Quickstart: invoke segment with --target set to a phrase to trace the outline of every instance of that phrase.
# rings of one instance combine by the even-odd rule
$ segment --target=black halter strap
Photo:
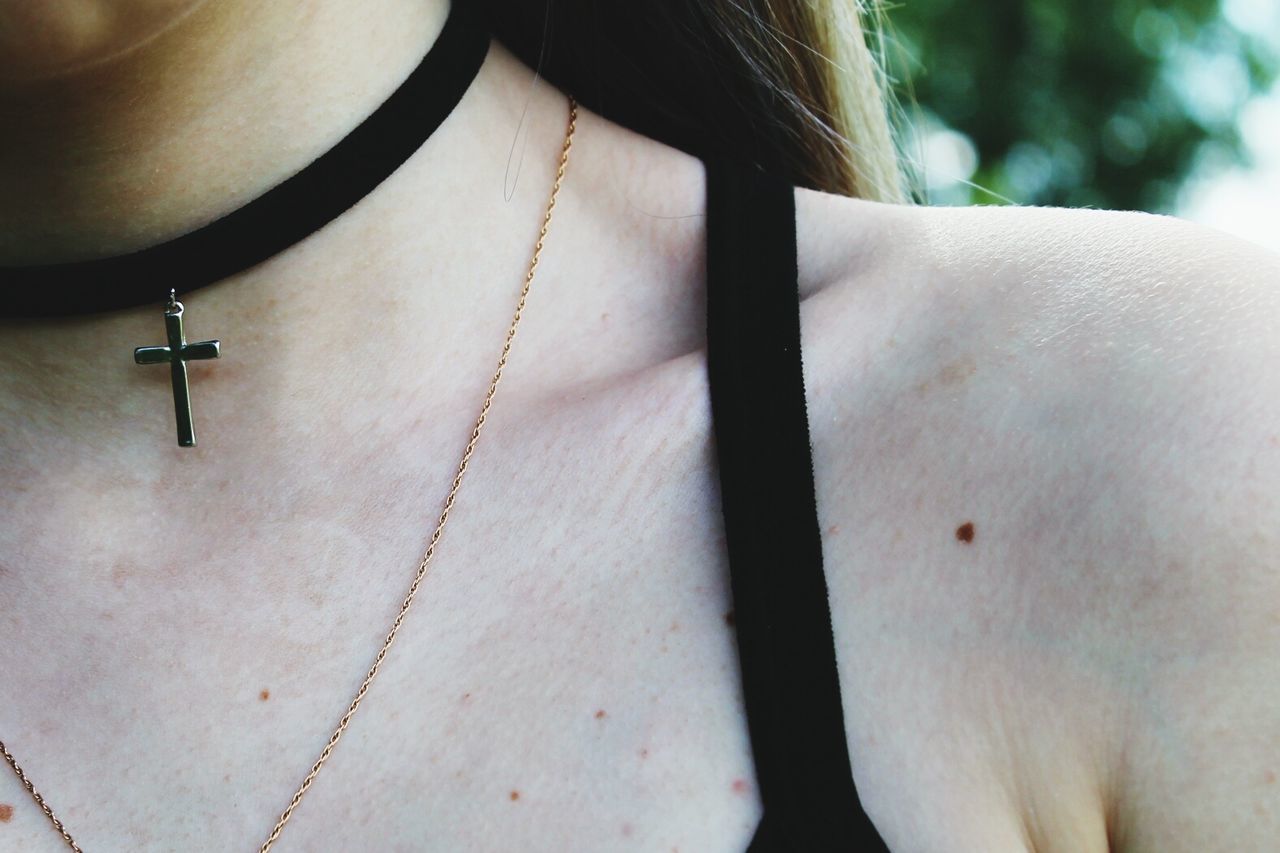
[[[148,305],[163,306],[171,288],[183,294],[252,267],[307,237],[360,201],[408,159],[453,111],[477,75],[489,48],[490,36],[466,11],[467,2],[453,0],[445,26],[420,63],[391,96],[340,142],[300,171],[233,212],[174,239],[129,254],[74,263],[0,268],[0,317],[36,317],[77,315]]]
[[[882,851],[886,849],[860,803],[850,768],[822,553],[801,355],[794,187],[785,180],[735,161],[707,160],[707,285],[708,373],[743,689],[757,780],[765,812],[749,851]]]

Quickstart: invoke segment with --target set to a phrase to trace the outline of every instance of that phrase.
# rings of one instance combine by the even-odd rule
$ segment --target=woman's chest
[[[285,827],[276,850],[744,850],[761,815],[744,702],[706,389],[696,368],[675,364],[610,391],[561,400],[542,413],[495,409],[403,625],[351,723]],[[55,588],[34,584],[45,619],[14,619],[3,674],[25,697],[6,708],[1,735],[84,849],[239,849],[260,843],[313,763],[363,680],[418,569],[452,472],[444,455],[388,491],[369,480],[348,479],[333,487],[368,511],[343,513],[314,495],[248,505],[235,524],[188,525],[155,535],[142,523],[120,535],[118,516],[107,512],[71,540],[45,539],[42,558],[79,562],[93,578],[85,591],[66,587],[67,611],[48,605]],[[975,772],[967,785],[943,773],[904,792],[893,784],[898,773],[928,780],[929,742],[940,730],[899,726],[904,706],[936,705],[937,687],[911,671],[915,662],[884,645],[842,652],[843,672],[900,673],[891,685],[843,679],[846,720],[854,743],[881,743],[854,765],[859,788],[895,817],[901,837],[932,837],[900,816],[931,810],[930,833],[944,823],[954,838],[1011,839],[1013,816],[981,749],[965,757]],[[17,809],[0,840],[14,849],[58,849],[56,836],[11,777],[0,785],[0,798]],[[893,616],[845,601],[833,612],[866,625]],[[866,567],[890,578],[893,555],[868,549]],[[943,754],[953,761],[967,730],[958,715]],[[141,518],[148,498],[134,495]]]
[[[280,850],[743,849],[759,814],[738,674],[732,611],[705,415],[670,395],[561,404],[548,416],[524,418],[495,407],[397,637],[348,727],[281,834]],[[84,850],[244,849],[262,842],[346,710],[399,612],[440,511],[465,434],[453,453],[395,471],[387,444],[379,475],[279,485],[274,498],[230,475],[221,487],[196,473],[195,492],[213,484],[219,500],[174,507],[167,491],[104,489],[100,506],[79,505],[73,535],[57,535],[55,516],[24,515],[25,531],[7,530],[5,612],[0,670],[10,699],[0,714],[0,736]],[[0,778],[0,800],[15,811],[0,827],[0,849],[57,850],[62,844],[11,773]],[[57,483],[37,484],[29,506],[53,506]],[[156,523],[164,509],[182,524]]]

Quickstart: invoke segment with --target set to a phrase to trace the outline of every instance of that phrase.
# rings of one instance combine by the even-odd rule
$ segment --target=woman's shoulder
[[[1276,617],[1280,588],[1280,260],[1260,248],[1176,219],[1136,213],[1036,208],[934,208],[880,204],[796,187],[796,231],[804,364],[818,501],[850,750],[866,810],[887,835],[932,831],[941,847],[954,842],[943,822],[980,799],[1000,826],[1007,802],[1034,849],[1171,849],[1261,848],[1280,831],[1275,808],[1255,813],[1276,791],[1268,746],[1280,737],[1280,634]],[[705,237],[705,162],[587,114],[577,173],[588,242],[652,266],[644,281],[673,290],[652,315],[671,327],[671,307],[692,305]],[[690,309],[677,353],[694,346],[701,315]],[[702,374],[697,359],[682,360],[692,387]]]
[[[859,685],[868,650],[882,647],[898,664],[948,681],[961,655],[966,685],[947,696],[948,710],[990,727],[983,740],[1011,753],[986,756],[1028,771],[1016,803],[1038,848],[1092,814],[1116,849],[1193,849],[1262,847],[1280,831],[1273,744],[1280,733],[1280,449],[1280,257],[1254,245],[1176,218],[1129,212],[1040,208],[937,208],[884,205],[797,188],[797,238],[804,285],[804,343],[816,471],[838,643],[848,651],[842,678]],[[992,715],[982,700],[1004,690],[1015,700]]]
[[[1118,293],[1117,286],[1148,287],[1183,281],[1193,289],[1210,290],[1217,300],[1223,287],[1252,289],[1258,282],[1274,284],[1280,271],[1280,255],[1225,233],[1172,216],[1130,211],[1019,206],[980,206],[942,207],[878,203],[796,186],[798,238],[802,255],[809,255],[820,275],[809,286],[814,287],[842,282],[856,275],[868,259],[895,264],[908,276],[920,270],[957,285],[977,277],[1007,286],[1031,279],[1046,285],[1090,286],[1101,299]]]
[[[1174,217],[1135,212],[1037,207],[931,207],[884,204],[796,188],[797,236],[802,298],[807,325],[806,353],[829,387],[852,361],[875,362],[909,384],[918,401],[939,397],[949,406],[987,380],[1000,382],[1001,405],[1087,406],[1096,418],[1108,414],[1113,432],[1126,417],[1180,431],[1182,439],[1222,440],[1222,429],[1262,426],[1269,436],[1276,421],[1260,417],[1259,397],[1280,384],[1280,255],[1236,237]]]

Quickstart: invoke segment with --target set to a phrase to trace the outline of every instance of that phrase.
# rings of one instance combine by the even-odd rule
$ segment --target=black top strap
[[[861,808],[852,777],[845,735],[817,513],[801,360],[794,185],[734,161],[707,160],[707,274],[708,372],[743,685],[757,778],[765,814],[750,850],[836,851],[886,849]]]

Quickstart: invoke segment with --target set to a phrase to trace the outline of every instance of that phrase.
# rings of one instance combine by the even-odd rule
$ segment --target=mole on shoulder
[[[975,529],[972,521],[963,524],[958,527],[955,535],[958,540],[968,543],[973,541]]]
[[[732,609],[725,612],[723,616],[725,622],[727,626],[733,627],[735,623],[734,618],[734,612]]]
[[[266,701],[270,698],[270,694],[269,690],[264,688],[260,691],[259,696],[260,701]]]
[[[11,820],[14,810],[13,806],[5,803],[0,803],[0,822],[8,823]]]
[[[606,716],[606,712],[604,709],[600,709],[595,712],[595,719],[602,719]]]
[[[509,795],[510,800],[514,801],[518,800],[520,795],[518,790],[512,790]]]

